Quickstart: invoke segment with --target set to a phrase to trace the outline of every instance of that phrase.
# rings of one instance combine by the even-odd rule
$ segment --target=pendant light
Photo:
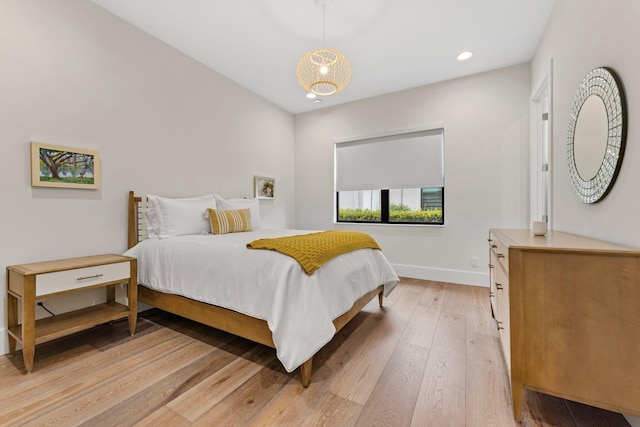
[[[301,59],[298,64],[296,72],[299,83],[309,93],[323,96],[335,94],[343,90],[350,81],[351,71],[349,62],[343,54],[334,49],[324,47],[325,19],[325,4],[326,0],[319,0],[322,2],[323,22],[323,38],[322,43],[323,47],[307,52]]]

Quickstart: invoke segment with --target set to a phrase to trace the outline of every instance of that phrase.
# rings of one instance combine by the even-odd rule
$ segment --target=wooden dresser
[[[524,388],[630,415],[640,416],[640,250],[611,244],[603,241],[555,231],[548,232],[546,236],[533,236],[530,230],[491,229],[489,234],[490,256],[490,298],[492,311],[499,331],[506,364],[510,377],[515,420],[521,420]]]

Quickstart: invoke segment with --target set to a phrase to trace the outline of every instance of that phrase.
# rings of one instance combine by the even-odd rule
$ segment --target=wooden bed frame
[[[145,303],[166,311],[207,325],[270,347],[275,348],[271,333],[265,320],[256,318],[227,309],[181,296],[160,292],[138,285],[138,301]],[[147,237],[142,213],[145,206],[141,197],[135,196],[133,191],[129,191],[128,223],[128,249]],[[333,321],[336,331],[340,330],[353,318],[377,295],[380,307],[382,307],[383,297],[383,285],[380,285],[355,302],[351,308]],[[308,387],[311,381],[313,356],[300,366],[302,386]]]

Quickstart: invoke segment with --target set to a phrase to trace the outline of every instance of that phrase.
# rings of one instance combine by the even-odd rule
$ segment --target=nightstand
[[[35,345],[93,327],[99,324],[128,316],[130,334],[135,334],[137,315],[137,258],[112,254],[100,255],[9,266],[7,268],[8,332],[10,353],[15,354],[17,342],[21,342],[26,372],[32,372],[35,350]],[[106,286],[107,302],[35,321],[36,299]],[[115,302],[115,284],[127,283],[128,306]],[[18,304],[22,305],[22,323],[18,325]]]

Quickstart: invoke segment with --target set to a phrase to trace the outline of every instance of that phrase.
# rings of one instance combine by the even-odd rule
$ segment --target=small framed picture
[[[96,151],[66,147],[35,142],[31,142],[31,182],[34,187],[54,187],[88,189],[100,189],[100,154]]]
[[[254,176],[254,184],[255,196],[259,199],[273,199],[275,196],[275,179],[267,177],[259,176]]]

